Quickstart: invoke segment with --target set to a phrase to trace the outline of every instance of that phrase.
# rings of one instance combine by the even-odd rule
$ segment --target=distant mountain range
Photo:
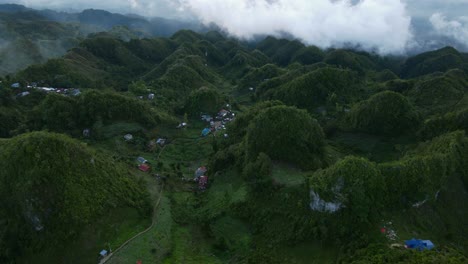
[[[465,44],[451,37],[441,35],[435,31],[430,21],[426,18],[412,18],[413,38],[413,42],[408,49],[408,53],[414,55],[422,52],[434,50],[439,49],[446,46],[451,46],[459,50],[464,52],[468,51],[468,46]]]
[[[37,10],[26,7],[22,5],[12,4],[4,4],[0,6],[0,12],[14,14],[29,12],[37,14],[43,17],[47,20],[64,23],[78,23],[93,28],[92,32],[96,32],[97,29],[104,30],[109,30],[116,26],[125,26],[132,30],[141,32],[149,36],[169,36],[182,29],[189,29],[195,31],[205,31],[208,29],[200,23],[175,20],[158,17],[150,18],[146,18],[136,15],[125,15],[109,12],[104,10],[86,9],[79,13],[75,13],[61,12],[48,9],[44,10]]]
[[[58,12],[51,10],[37,10],[14,4],[2,4],[0,8],[0,76],[13,73],[30,65],[44,62],[48,59],[62,56],[70,49],[74,47],[81,41],[86,38],[88,34],[106,31],[117,35],[122,39],[162,36],[169,36],[182,29],[189,29],[199,32],[209,29],[196,22],[186,22],[156,17],[148,19],[134,15],[125,15],[112,13],[102,10],[87,9],[79,13]]]

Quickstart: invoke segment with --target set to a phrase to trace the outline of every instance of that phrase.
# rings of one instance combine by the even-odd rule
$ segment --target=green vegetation
[[[1,148],[1,165],[3,169],[0,174],[1,185],[0,194],[6,206],[2,207],[0,213],[4,221],[1,228],[1,233],[4,238],[0,253],[0,258],[6,260],[16,258],[15,254],[24,253],[73,239],[84,226],[91,223],[113,208],[124,206],[136,207],[144,217],[150,210],[148,195],[138,182],[126,173],[125,166],[88,147],[77,141],[62,135],[43,132],[28,133],[8,140]]]
[[[329,106],[334,107],[338,104],[344,104],[352,102],[353,99],[358,96],[359,90],[358,86],[360,82],[355,72],[328,67],[319,69],[303,75],[283,85],[276,89],[265,93],[264,97],[277,99],[282,101],[289,105],[295,105],[298,107],[312,110],[317,107],[328,103]]]
[[[461,53],[460,53],[455,49],[451,47],[445,47],[445,48],[438,50],[424,53],[408,59],[405,63],[402,70],[404,77],[408,77],[410,78],[433,73],[438,72],[446,72],[447,70],[459,68],[460,69],[466,68],[466,60]]]
[[[197,118],[201,113],[205,113],[214,114],[218,112],[223,102],[221,96],[217,90],[206,87],[201,87],[201,88],[191,93],[188,98],[185,107],[185,112]]]
[[[293,163],[308,169],[321,167],[324,153],[324,137],[323,132],[317,121],[312,119],[307,112],[299,110],[293,107],[281,106],[275,106],[262,111],[251,123],[247,129],[246,140],[246,158],[250,160],[255,158],[259,153],[264,152],[274,160],[284,161]]]
[[[448,48],[407,58],[381,57],[375,54],[345,49],[324,50],[295,41],[268,37],[257,43],[245,43],[228,38],[214,31],[203,34],[183,30],[168,38],[133,39],[138,34],[122,27],[91,35],[61,57],[32,66],[0,80],[0,197],[5,204],[0,211],[0,263],[93,263],[101,249],[116,249],[143,230],[149,229],[113,254],[108,263],[134,263],[138,260],[153,263],[465,263],[468,255],[468,229],[464,222],[468,215],[468,96],[467,55]],[[201,112],[215,116],[227,103],[235,114],[218,120],[222,125],[203,138],[200,133],[211,124],[200,120]],[[398,247],[412,237],[433,240],[437,250],[419,252]],[[194,171],[206,165],[207,189],[202,189],[194,180]],[[81,94],[73,96],[63,90],[47,92],[27,84],[57,88],[81,88]],[[146,173],[138,170],[138,157],[145,158],[152,171]],[[182,121],[188,126],[176,128]]]
[[[317,172],[310,180],[311,184],[311,189],[316,192],[324,199],[337,203],[344,208],[341,213],[341,225],[347,226],[342,228],[348,232],[352,231],[356,233],[356,229],[363,228],[368,224],[376,220],[374,213],[382,209],[385,196],[382,195],[386,189],[384,178],[378,169],[376,165],[362,158],[352,157],[347,157],[338,162],[331,167],[325,170]],[[352,230],[346,227],[352,227]]]
[[[367,100],[355,105],[347,117],[350,127],[356,130],[366,132],[372,134],[383,134],[393,136],[397,136],[409,130],[417,128],[418,124],[418,116],[414,109],[406,98],[400,94],[389,91],[385,91],[372,96]]]

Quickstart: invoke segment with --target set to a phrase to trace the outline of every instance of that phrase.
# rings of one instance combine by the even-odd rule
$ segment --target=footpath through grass
[[[199,138],[200,129],[198,127],[181,131],[173,131],[175,136],[171,139],[171,143],[165,146],[158,159],[150,162],[158,166],[153,166],[153,173],[157,173],[168,178],[159,204],[154,213],[155,224],[145,233],[131,241],[112,256],[106,263],[116,264],[125,263],[134,263],[139,260],[145,263],[219,263],[215,257],[211,256],[209,243],[202,242],[203,232],[194,226],[180,226],[174,219],[171,208],[172,190],[182,188],[190,196],[195,195],[187,188],[183,188],[191,183],[182,182],[181,178],[192,178],[196,168],[205,164],[212,151],[210,138]],[[146,181],[154,202],[158,199],[155,195],[160,188],[156,179],[147,174],[143,177]]]

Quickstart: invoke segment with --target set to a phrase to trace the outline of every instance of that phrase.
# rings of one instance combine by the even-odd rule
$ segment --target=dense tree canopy
[[[408,130],[417,128],[418,122],[418,116],[409,101],[403,95],[390,91],[386,91],[377,94],[362,102],[353,107],[347,117],[349,124],[353,129],[375,134],[396,136]]]
[[[334,94],[338,97],[338,101],[342,103],[349,103],[358,94],[360,81],[356,73],[349,70],[338,69],[336,68],[328,67],[315,70],[301,76],[283,85],[270,93],[273,98],[284,102],[289,105],[294,105],[301,108],[305,108],[311,110],[318,106],[325,104],[327,100]]]
[[[262,152],[268,155],[271,159],[285,161],[294,163],[304,168],[316,168],[321,166],[324,153],[324,137],[323,132],[316,120],[312,119],[306,111],[298,109],[294,107],[280,106],[274,106],[263,111],[252,121],[247,130],[246,140],[247,154],[248,159],[256,159],[257,155]]]

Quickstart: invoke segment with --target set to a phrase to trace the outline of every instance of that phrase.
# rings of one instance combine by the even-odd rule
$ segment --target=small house
[[[213,120],[212,116],[204,114],[204,115],[201,116],[201,120],[207,122],[211,122]]]
[[[207,171],[207,168],[204,166],[200,167],[195,171],[195,178],[200,178],[198,177],[204,176]]]
[[[102,250],[99,254],[101,258],[103,258],[107,256],[108,255],[108,251],[106,250]]]
[[[79,96],[81,93],[82,92],[78,89],[74,89],[71,91],[71,95],[74,96]]]
[[[21,95],[19,96],[24,97],[30,94],[30,92],[26,91],[19,94]]]
[[[249,91],[254,91],[254,88],[253,87],[249,87]]]
[[[84,129],[82,133],[83,135],[83,137],[89,137],[90,135],[90,129]]]
[[[210,134],[211,130],[210,128],[205,128],[204,130],[203,128],[201,135],[204,137],[208,136]]]
[[[33,224],[36,231],[40,231],[44,229],[44,227],[41,222],[41,221],[38,216],[35,216],[31,219]]]
[[[150,100],[154,100],[155,96],[155,94],[154,93],[150,93],[148,96],[149,101]]]
[[[20,83],[13,83],[11,86],[11,88],[20,88]]]
[[[431,240],[422,240],[413,238],[413,239],[405,241],[405,247],[411,249],[415,249],[420,251],[429,250],[433,249],[435,247]]]
[[[224,109],[223,109],[219,111],[218,116],[223,117],[227,116],[229,113],[229,111]]]
[[[131,141],[133,138],[134,137],[130,134],[126,134],[124,137],[125,140],[127,141]]]
[[[187,123],[183,122],[184,123],[180,123],[176,128],[178,129],[187,127]]]
[[[148,162],[147,161],[146,159],[142,157],[138,157],[137,160],[140,164],[144,164]]]
[[[156,144],[160,145],[161,147],[165,145],[166,141],[166,139],[162,138],[158,138],[156,142]]]
[[[148,164],[140,164],[138,167],[139,170],[143,172],[149,172],[151,168],[150,167]]]
[[[208,181],[208,177],[206,176],[202,176],[199,178],[198,185],[199,190],[205,190],[207,187]]]
[[[222,129],[223,125],[221,121],[218,121],[214,122],[212,126],[215,130],[219,130]]]

